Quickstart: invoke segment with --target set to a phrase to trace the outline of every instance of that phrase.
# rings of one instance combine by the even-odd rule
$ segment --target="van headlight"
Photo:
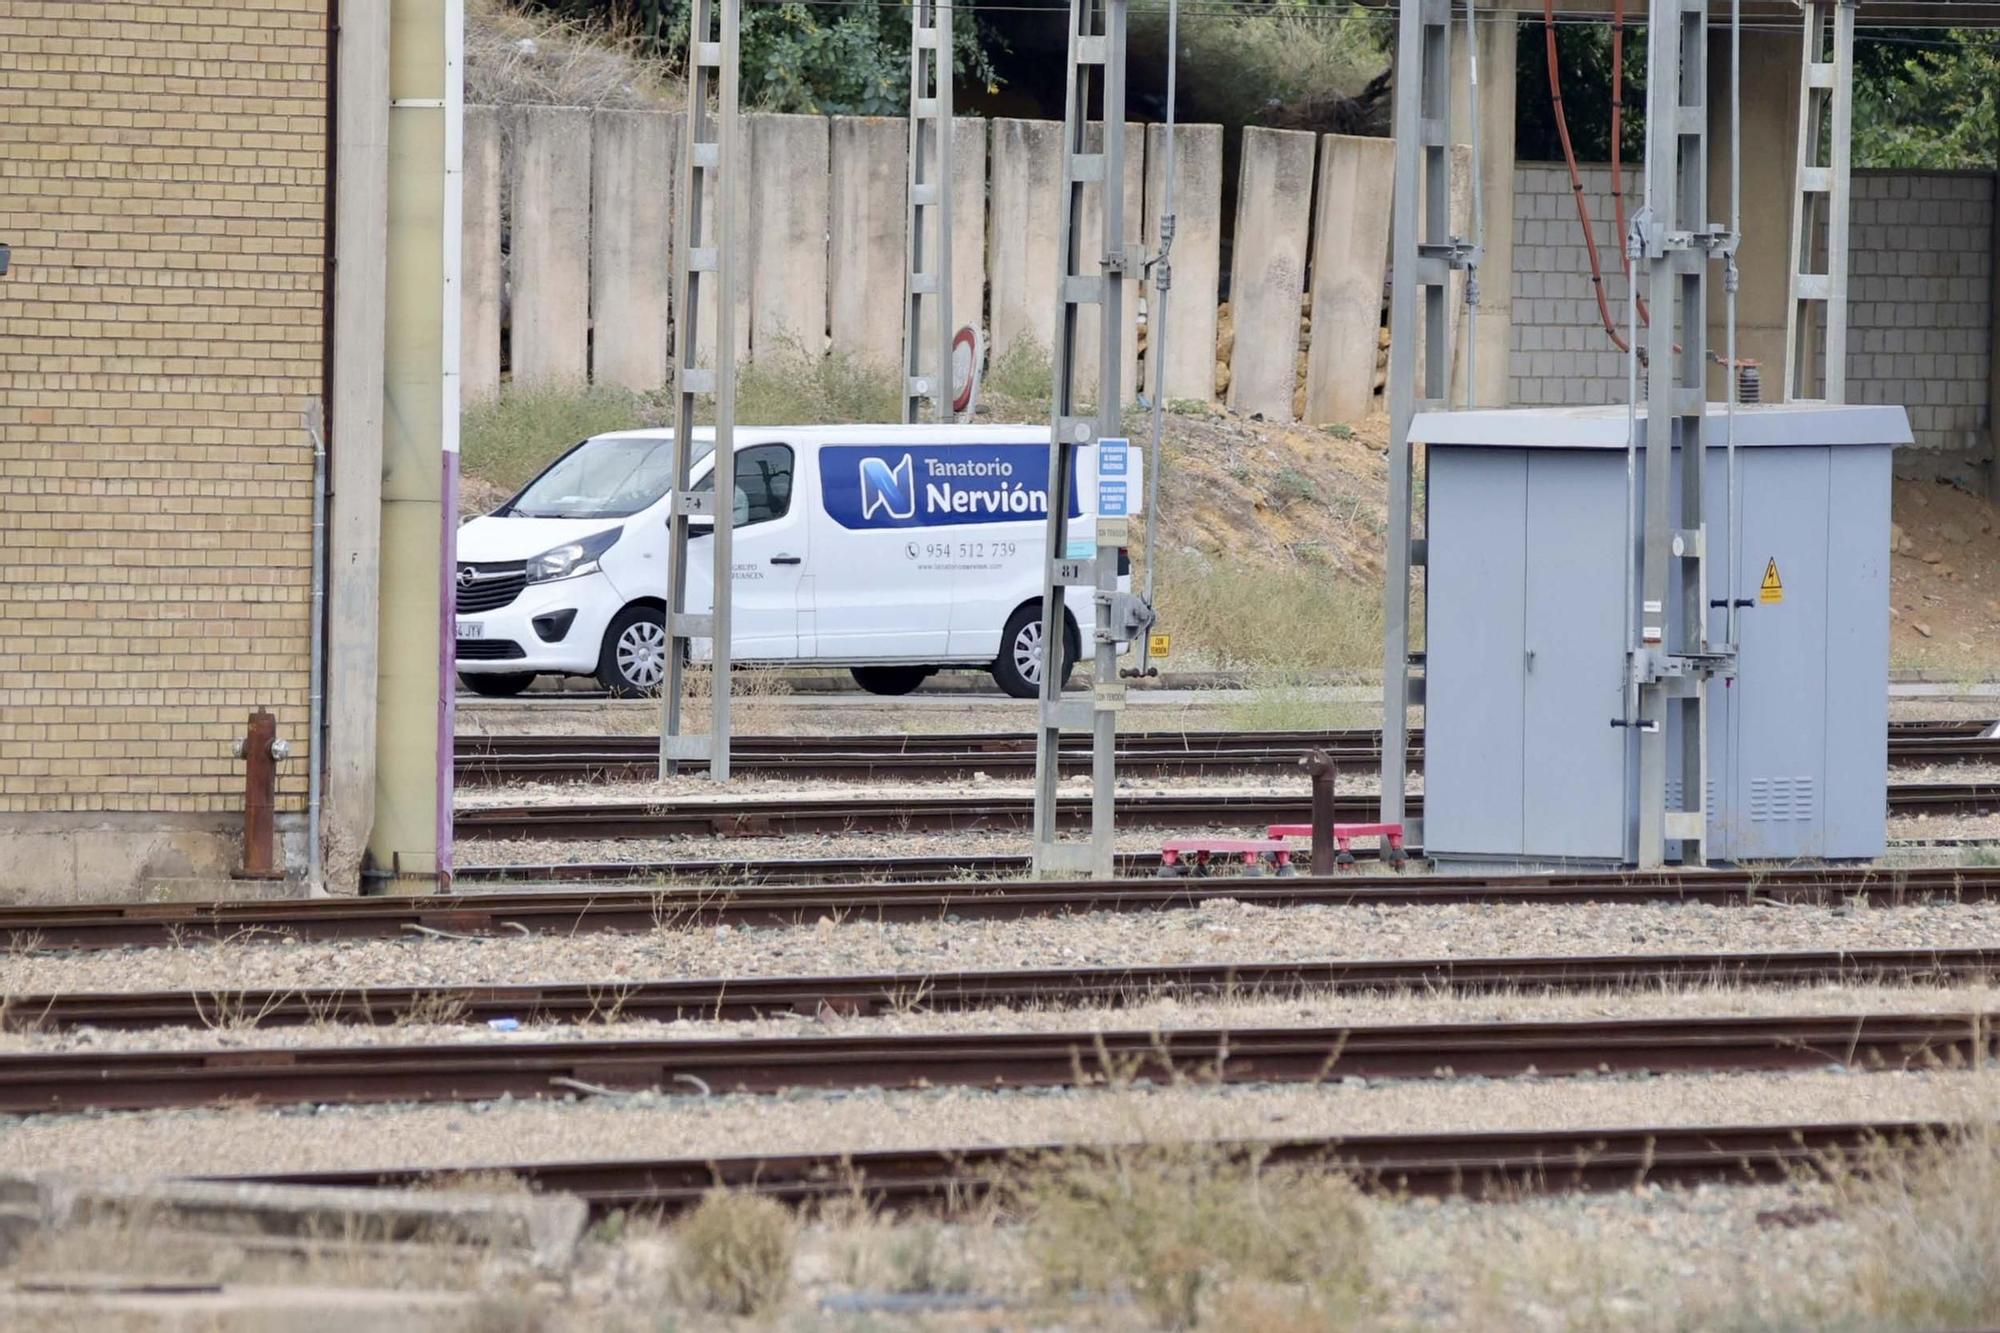
[[[602,555],[614,545],[622,534],[622,528],[613,528],[576,541],[559,545],[526,561],[526,579],[530,584],[562,579],[596,571]]]

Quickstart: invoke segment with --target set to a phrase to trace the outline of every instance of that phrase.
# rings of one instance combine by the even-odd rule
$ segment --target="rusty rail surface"
[[[1398,1079],[1778,1071],[1964,1068],[2000,1053],[1989,1017],[1972,1011],[1742,1017],[1469,1023],[643,1040],[580,1040],[149,1051],[98,1051],[0,1054],[0,1115],[148,1110],[231,1104],[332,1104],[450,1102],[622,1092],[768,1094],[794,1089],[1028,1088],[1129,1082],[1316,1083],[1336,1078]]]
[[[511,1018],[525,1024],[650,1020],[745,1020],[790,1015],[853,1017],[912,1011],[936,1012],[1041,1005],[1117,1007],[1159,1000],[1288,998],[1317,994],[1409,991],[1563,993],[1705,985],[1774,987],[1819,984],[1920,984],[1986,979],[2000,973],[2000,949],[1956,949],[1756,952],[1177,964],[1120,967],[634,981],[141,992],[74,992],[11,996],[0,1030],[43,1032],[83,1028],[138,1030],[175,1026],[237,1029],[329,1023],[388,1025],[417,1021],[472,1024]]]
[[[2000,897],[2000,866],[1887,869],[1871,867],[1524,876],[1374,876],[968,882],[939,884],[841,884],[769,888],[617,888],[320,899],[0,906],[0,950],[43,950],[169,945],[215,940],[408,938],[425,932],[481,936],[649,930],[698,926],[784,927],[815,923],[821,916],[864,921],[1006,919],[1078,913],[1188,910],[1221,898],[1263,907],[1702,902],[1717,905],[1832,905],[1856,900],[1880,906],[1991,901]]]
[[[1896,1149],[1947,1141],[1962,1128],[1941,1122],[1880,1121],[1719,1126],[1626,1127],[1578,1130],[1366,1135],[1211,1141],[1205,1145],[1218,1155],[1261,1165],[1347,1172],[1365,1187],[1394,1194],[1509,1199],[1525,1194],[1626,1189],[1648,1183],[1666,1186],[1782,1181],[1858,1159],[1884,1145]],[[1119,1151],[1119,1145],[1029,1143],[1011,1146],[973,1145],[938,1148],[703,1158],[598,1160],[205,1177],[216,1180],[347,1187],[406,1186],[471,1169],[512,1175],[537,1190],[578,1195],[600,1216],[618,1211],[673,1213],[690,1208],[716,1187],[763,1195],[799,1207],[856,1196],[883,1208],[954,1209],[978,1201],[1022,1166]]]
[[[543,803],[460,808],[453,817],[460,841],[507,839],[566,840],[692,837],[763,837],[813,833],[1022,831],[1030,825],[1034,803],[1030,796],[967,794],[921,796],[904,794],[869,797],[801,797],[596,803]],[[1117,809],[1120,826],[1191,830],[1217,827],[1258,828],[1271,823],[1299,823],[1310,819],[1310,796],[1302,790],[1296,793],[1129,793],[1118,796]],[[1893,784],[1886,794],[1890,814],[1982,814],[2000,810],[2000,782]],[[1334,816],[1343,821],[1363,822],[1375,818],[1379,799],[1371,793],[1337,796]],[[1083,826],[1089,819],[1088,795],[1060,798],[1055,814],[1059,826]],[[1422,811],[1421,797],[1413,793],[1406,804],[1413,817]]]

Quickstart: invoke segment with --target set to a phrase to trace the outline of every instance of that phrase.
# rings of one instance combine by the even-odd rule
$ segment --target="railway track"
[[[821,884],[808,887],[651,889],[624,887],[537,892],[215,902],[13,906],[0,909],[0,950],[50,950],[169,945],[219,940],[407,938],[424,933],[483,937],[730,925],[758,927],[807,925],[821,919],[887,921],[1017,918],[1090,912],[1136,912],[1194,908],[1221,898],[1264,907],[1457,904],[1674,903],[1817,905],[1858,901],[1885,906],[1925,902],[1982,902],[2000,899],[2000,867],[1932,867],[1889,870],[1862,867],[1509,877],[1477,876],[1235,878],[971,882],[959,884]]]
[[[734,740],[732,766],[740,773],[871,780],[963,779],[982,772],[991,777],[1024,777],[1034,771],[1035,741],[1031,734],[956,733],[935,735],[751,736]],[[1380,758],[1380,732],[1372,729],[1272,732],[1159,731],[1122,734],[1118,742],[1119,771],[1134,776],[1173,777],[1285,771],[1310,750],[1325,749],[1341,763],[1374,765]],[[657,737],[640,735],[594,737],[525,735],[506,737],[459,737],[455,754],[455,774],[462,787],[531,782],[649,781],[657,774]],[[1892,723],[1887,748],[1892,768],[1957,762],[2000,763],[2000,739],[1982,739],[1980,722]],[[1089,749],[1077,747],[1064,752],[1064,771],[1088,771]],[[1421,766],[1421,732],[1413,740],[1412,765]]]
[[[652,861],[558,862],[458,866],[453,883],[461,889],[517,888],[580,883],[779,887],[839,883],[935,883],[1027,877],[1033,866],[1028,854],[967,852],[871,856],[683,858]],[[2000,840],[1971,838],[1891,840],[1890,850],[2000,851]],[[1156,875],[1162,862],[1159,852],[1128,852],[1114,858],[1118,874],[1126,878]],[[1355,847],[1352,855],[1365,862],[1379,859],[1378,848]],[[1211,871],[1226,877],[1238,872],[1238,866],[1224,865]]]
[[[414,1021],[473,1024],[508,1018],[525,1023],[585,1023],[605,1021],[747,1020],[784,1015],[860,1015],[1052,1006],[1123,1006],[1163,998],[1281,998],[1308,994],[1410,991],[1566,993],[1705,985],[1776,987],[1835,983],[1916,984],[1984,979],[2000,973],[2000,950],[1954,949],[1366,960],[1329,962],[1182,964],[1128,967],[604,982],[49,994],[12,996],[0,1027],[39,1032],[84,1028],[139,1030],[167,1027],[272,1027],[330,1023],[392,1025]]]
[[[1939,1122],[1881,1121],[1730,1126],[1672,1126],[1574,1130],[1370,1135],[1219,1141],[1208,1145],[1217,1155],[1274,1166],[1349,1172],[1364,1186],[1393,1194],[1502,1198],[1573,1191],[1628,1189],[1645,1182],[1667,1186],[1780,1181],[1827,1171],[1832,1164],[1859,1160],[1881,1146],[1904,1147],[1938,1142],[1959,1132],[1959,1127]],[[754,1156],[478,1164],[478,1171],[512,1175],[536,1190],[577,1195],[600,1217],[618,1211],[673,1213],[690,1208],[717,1187],[762,1195],[799,1207],[858,1196],[879,1207],[953,1209],[980,1200],[1024,1165],[1105,1151],[1109,1145],[1037,1144],[978,1146]],[[376,1169],[207,1177],[212,1180],[345,1187],[410,1186],[467,1168]]]
[[[97,1051],[0,1055],[0,1115],[155,1110],[253,1102],[274,1105],[457,1102],[623,1093],[767,1094],[790,1090],[916,1089],[950,1086],[1011,1089],[1125,1082],[1318,1083],[1337,1077],[1384,1079],[1761,1072],[1835,1068],[1855,1070],[1965,1068],[2000,1053],[1989,1019],[1974,1012],[1947,1012],[1488,1023],[1196,1028],[1157,1030],[919,1034],[718,1039],[507,1041],[416,1045],[244,1048],[183,1051]]]
[[[462,808],[454,813],[454,828],[461,841],[508,839],[561,840],[694,837],[763,837],[818,833],[1019,831],[1031,826],[1033,798],[976,794],[906,795],[593,803],[539,803]],[[1301,823],[1311,819],[1310,794],[1298,793],[1130,793],[1119,796],[1117,807],[1120,826],[1190,830],[1227,826],[1254,830],[1278,822]],[[1893,784],[1886,794],[1891,815],[1978,815],[2000,810],[2000,782]],[[1335,819],[1362,823],[1375,817],[1379,799],[1371,793],[1336,796]],[[1059,799],[1055,818],[1062,827],[1087,826],[1091,799],[1085,794]],[[1421,812],[1421,796],[1411,795],[1407,805],[1413,817]]]

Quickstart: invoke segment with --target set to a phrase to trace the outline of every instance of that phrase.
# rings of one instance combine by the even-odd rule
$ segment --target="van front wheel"
[[[851,676],[863,690],[871,694],[887,696],[907,695],[919,687],[933,672],[933,668],[920,666],[851,667]]]
[[[664,613],[659,607],[633,605],[626,608],[613,618],[605,633],[596,676],[599,684],[614,697],[632,697],[653,694],[660,690],[667,663],[668,643],[664,626]]]
[[[1000,654],[991,668],[994,679],[1004,692],[1015,698],[1034,698],[1040,695],[1044,659],[1044,638],[1039,605],[1031,603],[1016,610],[1003,629]],[[1066,618],[1061,668],[1060,686],[1067,688],[1078,650],[1075,631]]]

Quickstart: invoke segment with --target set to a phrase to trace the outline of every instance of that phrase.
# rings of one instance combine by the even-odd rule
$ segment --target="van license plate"
[[[458,620],[456,630],[456,637],[462,640],[471,639],[480,639],[484,637],[485,625],[481,622],[471,622],[463,620]]]

